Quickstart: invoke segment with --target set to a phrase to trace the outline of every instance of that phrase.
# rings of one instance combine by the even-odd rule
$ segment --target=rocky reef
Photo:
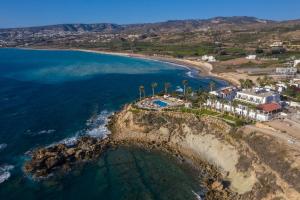
[[[29,174],[36,178],[43,178],[48,176],[54,172],[60,171],[65,172],[70,171],[71,167],[80,162],[90,161],[100,156],[109,146],[109,139],[102,140],[86,136],[78,139],[74,145],[58,144],[49,147],[41,148],[34,150],[31,154],[31,160],[25,163],[24,167],[24,171]]]

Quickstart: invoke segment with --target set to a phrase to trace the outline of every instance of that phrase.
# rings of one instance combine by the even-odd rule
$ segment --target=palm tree
[[[259,76],[256,80],[259,85],[259,86],[263,86],[263,79],[260,77]]]
[[[212,81],[209,83],[210,91],[213,91],[215,89],[216,85],[217,84],[213,81]]]
[[[198,97],[198,104],[200,109],[202,109],[202,105],[207,102],[207,94],[203,92],[204,93],[200,93]]]
[[[193,91],[192,87],[188,87],[186,90],[187,94],[191,94]]]
[[[142,100],[142,95],[143,93],[145,97],[145,89],[143,85],[142,85],[140,86],[139,87],[140,100]]]
[[[224,111],[225,109],[225,103],[226,103],[228,102],[224,99],[220,99],[219,101],[221,104],[221,112],[224,113],[226,112]]]
[[[245,82],[245,80],[243,79],[239,79],[240,84],[241,88],[244,88]]]
[[[154,81],[151,85],[152,91],[152,95],[154,98],[155,92],[155,88],[159,85],[155,82]]]
[[[184,97],[186,94],[186,86],[188,85],[188,81],[187,80],[183,80],[182,82],[184,89],[183,94],[184,92]]]
[[[172,85],[168,82],[167,82],[163,84],[165,85],[164,86],[165,94],[168,94],[168,90],[171,86]]]
[[[246,79],[244,82],[244,87],[248,89],[253,87],[254,85],[253,81],[249,79]]]
[[[272,85],[274,82],[273,78],[271,77],[266,76],[268,75],[264,75],[263,78],[259,77],[257,78],[257,82],[258,82],[260,86]]]
[[[236,115],[236,107],[238,106],[238,102],[236,101],[232,101],[233,113],[235,117]]]
[[[216,102],[216,96],[214,95],[210,95],[210,99],[211,105],[210,103],[211,109],[216,110],[216,104],[215,106]]]

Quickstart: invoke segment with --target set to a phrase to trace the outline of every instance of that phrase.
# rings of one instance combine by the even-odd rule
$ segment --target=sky
[[[218,16],[252,16],[264,19],[282,20],[293,19],[300,19],[300,0],[0,0],[0,28],[22,27],[70,23],[102,23],[102,22],[123,24],[142,23],[155,22],[180,19],[205,19]]]

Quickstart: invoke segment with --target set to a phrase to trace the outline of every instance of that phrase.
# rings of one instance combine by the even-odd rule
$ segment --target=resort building
[[[295,69],[300,63],[300,60],[294,60],[294,65]]]
[[[293,76],[297,73],[297,68],[295,67],[280,67],[276,68],[276,74],[278,75]]]
[[[246,59],[251,60],[256,60],[256,57],[258,56],[254,55],[248,55],[246,58]]]
[[[211,91],[210,94],[212,94],[220,98],[230,101],[234,99],[237,93],[237,88],[235,87],[224,87],[219,90],[215,91]]]
[[[267,90],[263,88],[254,88],[252,89],[245,89],[241,91],[238,91],[236,96],[235,99],[243,102],[252,104],[256,105],[272,103],[273,102],[277,102],[277,104],[280,100],[280,95],[277,93],[270,90]]]
[[[279,41],[277,41],[273,42],[271,45],[270,43],[270,47],[274,48],[275,47],[283,47],[283,42]]]
[[[227,112],[235,114],[247,118],[258,121],[268,121],[272,119],[281,111],[282,107],[277,103],[271,103],[259,105],[258,106],[254,108],[249,108],[251,107],[241,104],[236,105],[238,106],[233,106],[232,102],[225,103],[218,100],[214,101],[208,99],[205,105],[213,108],[222,112]]]
[[[206,102],[205,105],[209,107],[213,108],[222,112],[227,112],[247,118],[259,121],[268,121],[275,117],[279,112],[282,108],[280,104],[279,105],[280,99],[280,95],[277,93],[265,88],[261,88],[245,89],[241,91],[237,91],[237,89],[232,87],[224,88],[220,90],[209,92],[217,97],[217,99],[213,99],[209,98]],[[239,102],[237,103],[233,101]]]
[[[216,62],[216,58],[213,56],[211,56],[205,55],[201,57],[202,62],[203,61],[212,62]]]

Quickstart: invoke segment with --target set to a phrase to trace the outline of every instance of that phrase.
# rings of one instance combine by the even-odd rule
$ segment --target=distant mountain
[[[34,27],[18,28],[4,29],[0,29],[0,32],[15,31],[27,31],[35,33],[42,31],[53,31],[76,32],[96,32],[103,33],[130,32],[134,33],[149,32],[154,32],[161,33],[159,32],[180,31],[191,31],[199,29],[209,28],[214,29],[236,29],[255,28],[270,27],[278,25],[290,24],[294,24],[300,25],[300,20],[276,21],[260,19],[253,17],[217,17],[209,19],[191,20],[173,20],[164,22],[139,24],[121,25],[108,23],[90,24],[67,24],[44,26]]]
[[[248,51],[252,52],[258,47],[263,48],[267,50],[272,42],[277,41],[282,41],[290,46],[291,50],[298,48],[300,41],[300,20],[275,21],[243,16],[237,16],[235,17],[218,17],[207,19],[173,20],[162,22],[152,23],[130,24],[122,25],[109,23],[87,24],[65,24],[45,26],[21,28],[0,29],[0,47],[7,47],[72,48],[94,48],[111,51],[127,51],[142,52],[150,54],[162,54],[178,56],[191,56],[207,54],[216,54],[233,56],[245,54],[243,51]]]
[[[122,30],[122,26],[115,24],[104,23],[101,23],[97,24],[62,24],[56,25],[42,26],[32,27],[16,28],[4,29],[0,29],[0,31],[28,31],[36,33],[36,32],[43,31],[59,31],[78,32],[83,32],[81,31],[88,32],[107,32],[118,31]]]

